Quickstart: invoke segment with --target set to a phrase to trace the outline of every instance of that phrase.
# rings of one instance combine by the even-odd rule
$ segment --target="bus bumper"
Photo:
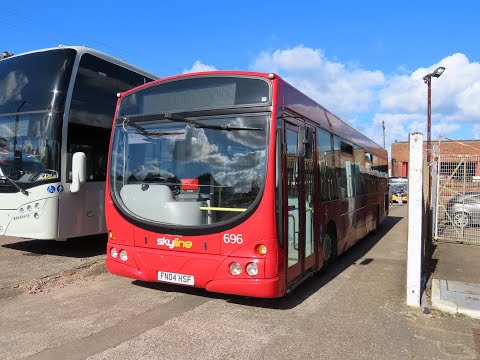
[[[153,255],[151,250],[141,250],[136,253],[135,248],[122,246],[130,255],[127,261],[121,262],[118,258],[114,260],[107,251],[107,256],[106,265],[109,272],[121,276],[148,282],[156,282],[165,283],[158,280],[158,270],[188,274],[195,277],[195,283],[194,287],[203,288],[211,292],[266,298],[274,298],[283,296],[286,292],[285,287],[285,279],[283,275],[271,278],[225,278],[224,272],[218,270],[223,268],[222,264],[232,261],[225,256],[205,257],[187,256],[188,260],[178,260],[178,256],[174,256],[170,259],[159,253]],[[174,261],[178,261],[183,262],[183,266],[179,268],[175,267]],[[153,262],[152,255],[156,258],[155,265]],[[107,249],[109,249],[115,244],[109,244]],[[165,263],[166,259],[172,262]]]
[[[247,279],[217,280],[213,280],[207,283],[205,287],[206,291],[230,294],[266,298],[276,298],[285,295],[285,280],[283,276],[267,279],[257,279],[253,280]]]

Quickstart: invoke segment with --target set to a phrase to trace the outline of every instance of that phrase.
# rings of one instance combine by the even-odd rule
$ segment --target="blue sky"
[[[466,0],[448,1],[408,1],[398,2],[376,1],[175,1],[90,1],[72,2],[56,1],[30,1],[3,2],[0,6],[0,49],[18,53],[62,44],[91,46],[163,76],[205,69],[231,69],[275,72],[382,145],[381,121],[385,121],[387,146],[395,140],[406,141],[409,132],[420,131],[426,135],[427,88],[421,78],[439,66],[447,67],[445,73],[432,81],[432,138],[480,139],[480,23],[480,2]]]

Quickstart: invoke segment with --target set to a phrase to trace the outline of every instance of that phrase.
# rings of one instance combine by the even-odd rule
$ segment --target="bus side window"
[[[339,200],[347,197],[347,181],[346,164],[344,159],[342,159],[342,142],[340,138],[334,135],[334,148],[335,168],[335,172],[337,183],[337,192]]]
[[[332,153],[331,134],[322,129],[317,128],[317,146],[318,158],[319,180],[319,192],[321,201],[335,200],[336,196],[334,195],[335,183],[334,169],[331,163]]]

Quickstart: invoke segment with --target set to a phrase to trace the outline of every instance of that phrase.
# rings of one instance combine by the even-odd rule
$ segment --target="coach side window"
[[[80,63],[74,86],[69,116],[67,150],[68,154],[67,163],[68,178],[71,182],[71,156],[78,151],[85,152],[87,157],[87,181],[105,181],[107,156],[110,135],[117,99],[117,93],[145,83],[151,80],[139,74],[90,54],[83,54]]]

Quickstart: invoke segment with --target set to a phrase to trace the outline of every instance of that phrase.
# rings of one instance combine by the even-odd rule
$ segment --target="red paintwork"
[[[259,297],[276,297],[283,296],[291,284],[287,284],[286,276],[287,272],[286,247],[280,247],[277,239],[275,217],[275,145],[277,109],[288,108],[304,116],[323,128],[341,135],[357,143],[371,153],[386,158],[386,151],[332,114],[292,87],[276,75],[270,80],[268,74],[234,71],[218,71],[181,75],[159,80],[139,87],[123,93],[117,104],[117,108],[122,98],[132,92],[163,82],[185,77],[217,74],[265,77],[272,85],[272,114],[269,138],[268,158],[265,188],[262,199],[255,213],[239,225],[231,229],[227,233],[243,235],[244,242],[240,245],[224,244],[223,233],[197,236],[177,236],[173,234],[158,234],[132,225],[118,213],[111,200],[109,183],[106,184],[106,209],[107,228],[114,233],[113,239],[109,239],[107,247],[107,269],[115,274],[145,281],[157,281],[157,271],[175,272],[195,276],[195,287],[204,288],[208,291]],[[352,245],[374,227],[374,215],[378,205],[381,212],[381,221],[385,216],[382,194],[365,196],[322,203],[317,200],[315,204],[315,239],[321,239],[320,227],[325,231],[325,224],[332,222],[336,223],[338,234],[338,253]],[[157,244],[157,239],[164,237],[169,240],[177,240],[189,245],[172,249],[164,245]],[[125,249],[130,257],[126,262],[111,258],[110,250],[113,245],[119,251]],[[319,241],[315,247],[317,252],[313,264],[314,270],[319,270],[322,265],[322,248]],[[260,272],[254,277],[248,275],[245,271],[245,265],[250,262],[258,262]],[[235,261],[240,262],[244,270],[239,276],[234,276],[229,273],[229,265]],[[255,246],[261,243],[266,245],[268,250],[266,255],[262,256],[255,253]],[[194,184],[183,184],[193,190]],[[285,206],[284,219],[287,214]],[[284,167],[287,163],[284,156]],[[363,210],[353,211],[359,208]]]

